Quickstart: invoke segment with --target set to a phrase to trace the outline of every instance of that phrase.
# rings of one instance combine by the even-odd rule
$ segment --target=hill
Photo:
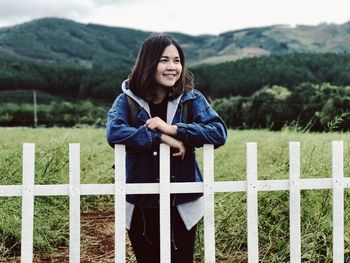
[[[113,67],[117,65],[120,67],[125,66],[129,66],[133,61],[139,45],[143,39],[149,35],[148,33],[129,29],[115,28],[90,24],[86,25],[63,19],[48,18],[36,20],[30,22],[0,30],[0,56],[9,58],[10,57],[33,62],[53,64],[51,63],[59,63],[70,64],[90,68],[94,66],[104,66]]]
[[[277,25],[268,27],[256,28],[251,28],[235,31],[227,32],[212,38],[207,44],[205,49],[211,49],[216,50],[215,54],[202,59],[198,63],[209,62],[219,62],[235,60],[242,58],[269,55],[280,55],[294,53],[326,53],[330,52],[335,53],[349,53],[350,47],[348,44],[350,40],[350,22],[341,25],[329,24],[321,24],[317,26],[301,26],[292,27],[281,25]]]
[[[139,47],[143,40],[154,33],[132,29],[91,24],[82,24],[70,20],[54,18],[44,18],[11,27],[0,28],[0,58],[5,58],[51,64],[56,63],[62,63],[87,68],[130,68],[134,61]],[[328,52],[342,53],[350,51],[349,43],[350,39],[350,22],[341,25],[329,24],[322,24],[315,26],[303,26],[291,27],[280,25],[258,28],[251,28],[227,32],[219,35],[206,35],[194,36],[177,33],[172,33],[184,46],[189,65],[196,65],[206,63],[219,63],[249,57],[261,56],[273,54],[285,54],[299,52],[323,53]]]

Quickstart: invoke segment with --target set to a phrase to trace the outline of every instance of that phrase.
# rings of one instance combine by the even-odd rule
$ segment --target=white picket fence
[[[333,263],[344,263],[344,188],[350,188],[350,178],[344,178],[343,151],[343,141],[332,141],[332,178],[312,179],[300,179],[300,142],[290,142],[289,146],[290,164],[290,180],[257,180],[257,143],[247,143],[247,181],[214,181],[214,150],[212,145],[204,145],[204,169],[204,183],[170,183],[170,151],[168,146],[163,144],[160,147],[160,182],[149,184],[125,184],[125,146],[119,144],[115,148],[115,165],[119,168],[115,170],[115,184],[80,184],[80,144],[69,144],[69,184],[51,185],[34,185],[35,161],[35,144],[23,144],[23,185],[0,185],[0,196],[22,196],[22,219],[21,262],[33,262],[33,242],[34,196],[50,196],[69,195],[70,234],[69,255],[70,262],[80,262],[80,195],[115,195],[115,262],[125,262],[125,194],[160,194],[160,206],[161,262],[170,262],[170,193],[204,193],[204,250],[205,262],[215,262],[214,193],[223,192],[247,192],[248,262],[259,262],[258,221],[258,191],[265,191],[290,190],[290,262],[294,263],[301,262],[301,233],[300,210],[300,191],[307,189],[333,189]]]

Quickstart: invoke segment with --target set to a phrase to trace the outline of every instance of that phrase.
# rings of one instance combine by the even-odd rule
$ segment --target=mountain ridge
[[[103,68],[130,68],[134,62],[140,45],[146,37],[156,33],[129,28],[108,26],[91,23],[85,24],[62,18],[41,18],[10,27],[0,28],[0,57],[12,58],[16,60],[22,60],[39,63],[54,63],[71,65],[77,67],[92,68],[96,67]],[[205,34],[194,36],[176,32],[168,32],[180,41],[184,48],[188,64],[192,66],[204,64],[216,64],[248,57],[263,56],[278,54],[279,55],[302,52],[317,53],[350,53],[350,47],[350,25],[350,21],[340,25],[323,23],[315,26],[298,25],[294,27],[286,25],[276,25],[257,27],[228,31],[217,35]]]

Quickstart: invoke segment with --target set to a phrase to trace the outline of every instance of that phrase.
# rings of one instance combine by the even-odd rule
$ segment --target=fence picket
[[[125,176],[126,178],[125,171],[126,173],[125,166],[125,145],[116,145],[115,148],[115,209],[115,262],[119,261],[120,262],[125,262],[125,214],[126,206],[125,199],[126,201],[125,190]]]
[[[213,145],[204,145],[204,150],[203,169],[204,173],[203,178],[203,186],[204,210],[204,255],[206,263],[215,263],[215,226],[214,203],[214,150]]]
[[[70,184],[69,199],[69,244],[69,262],[74,263],[80,262],[80,144],[76,143],[71,143],[73,144],[69,144],[69,180]]]
[[[333,187],[333,263],[344,263],[344,185],[343,178],[344,180],[343,167],[343,141],[332,141],[332,165]]]
[[[35,145],[30,143],[24,143],[23,146],[23,174],[22,197],[22,215],[21,238],[21,263],[31,263],[33,258],[33,233],[34,211],[34,188],[35,166]]]
[[[290,212],[289,214],[290,218],[289,222],[290,230],[290,263],[297,263],[301,262],[301,227],[300,196],[300,186],[299,182],[300,176],[300,142],[290,142],[289,147],[290,169]]]
[[[166,263],[170,262],[171,258],[170,228],[170,147],[165,144],[161,144],[160,147],[160,186],[159,184],[160,202],[159,206],[160,208],[160,257],[162,263]]]
[[[247,218],[248,240],[248,263],[259,263],[258,235],[258,206],[257,183],[257,144],[252,142],[247,143]]]

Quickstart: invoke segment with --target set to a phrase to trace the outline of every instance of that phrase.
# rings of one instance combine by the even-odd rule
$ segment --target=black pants
[[[135,207],[130,229],[128,232],[130,241],[131,241],[136,258],[138,263],[155,263],[160,262],[160,239],[159,216],[159,209],[150,209]],[[171,263],[193,263],[194,246],[196,234],[196,225],[188,231],[185,226],[176,208],[172,207],[171,210],[171,240],[172,238],[171,247]]]

